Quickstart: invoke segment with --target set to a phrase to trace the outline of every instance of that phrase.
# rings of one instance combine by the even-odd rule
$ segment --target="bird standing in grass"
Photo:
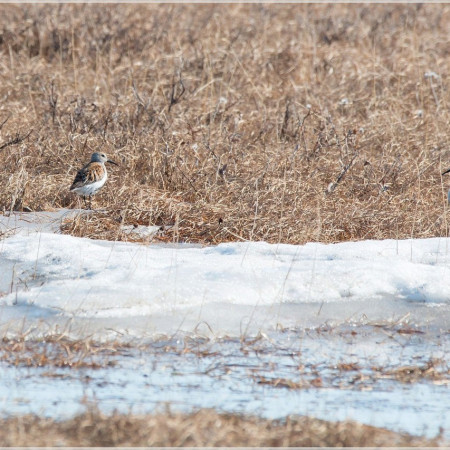
[[[87,203],[86,197],[89,197],[89,209],[91,209],[91,198],[105,183],[107,179],[107,171],[104,163],[110,163],[115,165],[119,165],[117,163],[107,158],[105,153],[94,152],[91,157],[91,161],[88,164],[78,171],[73,183],[70,188],[70,190],[83,197],[86,207]]]

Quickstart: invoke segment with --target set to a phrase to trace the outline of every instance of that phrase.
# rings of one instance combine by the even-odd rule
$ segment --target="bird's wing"
[[[77,173],[70,189],[71,190],[99,181],[103,178],[105,174],[105,170],[102,164],[98,162],[91,162],[77,172]]]

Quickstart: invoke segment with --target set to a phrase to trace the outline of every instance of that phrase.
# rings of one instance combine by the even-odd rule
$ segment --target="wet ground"
[[[82,412],[88,403],[93,403],[103,412],[145,413],[159,411],[169,406],[171,410],[188,412],[202,408],[213,408],[218,411],[249,414],[267,418],[284,418],[289,415],[304,415],[333,421],[351,419],[367,424],[421,436],[434,437],[441,434],[450,439],[450,415],[448,405],[450,334],[434,329],[421,329],[398,324],[353,324],[334,328],[325,326],[317,329],[287,329],[244,339],[229,338],[213,339],[190,335],[166,337],[139,345],[76,343],[57,339],[46,343],[9,341],[4,342],[1,353],[0,374],[2,381],[0,388],[1,409],[4,415],[19,415],[32,413],[61,420]]]

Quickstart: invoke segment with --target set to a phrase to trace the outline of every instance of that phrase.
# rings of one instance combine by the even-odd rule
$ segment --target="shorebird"
[[[91,209],[91,198],[105,183],[107,179],[107,171],[104,163],[110,163],[115,165],[119,165],[117,163],[107,158],[105,153],[96,152],[92,154],[90,162],[77,172],[77,174],[70,188],[70,190],[83,197],[86,207],[87,203],[86,197],[89,197],[89,209]]]

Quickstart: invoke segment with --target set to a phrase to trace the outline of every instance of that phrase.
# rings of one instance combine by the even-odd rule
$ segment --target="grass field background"
[[[87,162],[94,151],[101,150],[120,163],[120,168],[110,167],[108,183],[95,200],[98,214],[81,217],[67,224],[65,231],[74,235],[127,240],[121,225],[167,225],[171,227],[159,239],[209,243],[246,239],[296,243],[311,241],[333,242],[346,240],[446,236],[446,180],[439,174],[450,165],[448,72],[450,7],[446,5],[160,5],[1,5],[0,30],[0,205],[3,210],[40,210],[79,206],[79,199],[68,190],[78,168]]]

